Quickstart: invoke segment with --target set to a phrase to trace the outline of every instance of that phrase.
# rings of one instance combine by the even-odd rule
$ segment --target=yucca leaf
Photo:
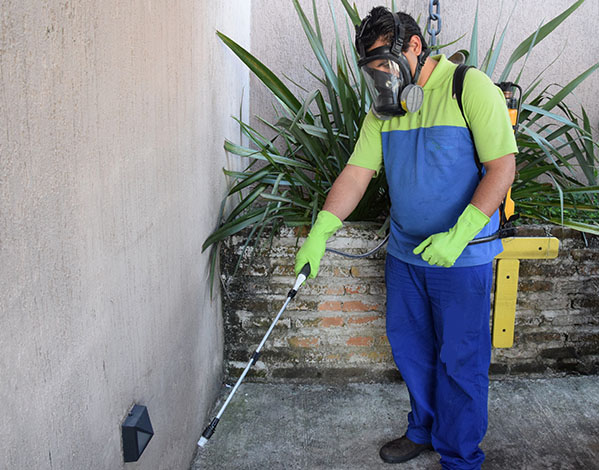
[[[599,194],[599,186],[586,186],[588,187],[572,188],[567,188],[563,190],[565,193],[572,194],[586,194],[588,193]]]
[[[253,189],[231,212],[227,217],[225,221],[226,222],[232,221],[234,219],[253,203],[260,195],[263,192],[267,189],[267,184],[260,184]]]
[[[562,224],[561,219],[552,218],[547,219],[543,219],[554,224],[559,225],[577,230],[577,231],[586,233],[594,235],[599,235],[599,226],[586,223],[569,220],[564,220]]]
[[[325,75],[337,93],[338,92],[337,85],[337,78],[334,73],[329,60],[324,50],[323,44],[315,33],[298,1],[299,0],[292,0],[294,6],[299,17],[302,27],[314,53]]]
[[[316,1],[314,0],[312,2],[312,7],[315,26],[316,35],[320,42],[322,43],[322,36],[320,28],[320,25],[318,17],[316,5]]]
[[[288,197],[279,196],[279,195],[268,194],[262,193],[260,197],[267,200],[288,203],[295,206],[302,207],[310,209],[312,206],[299,199],[292,199]]]
[[[332,144],[332,149],[337,160],[338,169],[342,168],[347,160],[344,156],[342,152],[342,148],[339,144],[339,140],[340,134],[336,134],[333,130],[326,107],[322,94],[319,94],[316,98],[317,103],[321,114],[320,115],[321,121],[325,128],[327,132],[327,136],[329,140]]]
[[[501,51],[510,20],[516,7],[516,3],[514,3],[514,6],[507,21],[496,47],[495,48],[490,56],[489,64],[484,72],[490,77],[492,76],[498,59]]]
[[[478,21],[479,1],[477,0],[477,4],[473,28],[471,36],[470,49],[468,58],[466,64],[471,66],[478,67]]]
[[[565,97],[572,93],[573,90],[581,83],[591,74],[596,71],[599,67],[599,63],[593,65],[565,86],[557,93],[545,104],[541,107],[547,111],[553,109],[557,105],[562,102]],[[534,122],[539,118],[535,118],[530,122]]]
[[[590,165],[585,155],[577,144],[575,140],[571,138],[567,135],[569,142],[570,147],[577,160],[579,166],[585,175],[589,183],[592,184],[594,179],[594,165]]]
[[[355,5],[355,3],[353,8],[350,6],[348,1],[346,0],[340,0],[343,5],[346,11],[354,26],[359,26],[361,22],[361,18]]]
[[[223,169],[223,172],[228,176],[238,179],[242,179],[248,177],[252,173],[243,172],[239,172]],[[266,177],[261,181],[268,185],[274,185],[277,181],[277,177]],[[279,185],[286,186],[291,184],[287,181],[283,180],[284,181],[280,181]]]
[[[229,152],[239,156],[246,157],[254,159],[267,161],[267,158],[262,153],[252,149],[240,146],[229,141],[225,140],[224,148]],[[269,158],[278,163],[289,166],[307,169],[311,169],[311,166],[301,161],[270,153]]]
[[[239,183],[235,185],[230,189],[228,194],[231,195],[249,186],[258,181],[260,181],[265,177],[271,174],[271,168],[269,164],[268,166],[264,168],[257,171],[249,177],[243,180]]]
[[[519,73],[517,77],[514,81],[514,83],[519,83],[525,67],[527,63],[533,48],[536,43],[537,37],[538,37],[538,33],[542,25],[542,21],[541,23],[537,29],[532,39],[521,68]]]
[[[554,203],[549,201],[536,201],[532,203],[518,202],[518,207],[547,207],[560,208],[559,202]],[[597,206],[595,205],[571,204],[565,203],[563,205],[563,209],[568,209],[589,212],[597,212]]]
[[[549,159],[559,173],[562,173],[562,170],[554,157],[555,156],[566,167],[571,167],[568,163],[553,147],[548,141],[531,129],[527,127],[521,126],[524,132],[531,136],[538,145],[543,152]],[[552,150],[553,152],[549,151]]]
[[[359,89],[361,81],[361,76],[358,64],[358,58],[351,32],[350,30],[349,23],[346,17],[346,24],[347,40],[350,47],[350,55],[349,60],[346,55],[346,63],[350,64],[349,69],[351,74],[354,79],[357,88]]]
[[[332,185],[333,181],[337,175],[335,173],[334,169],[331,167],[318,142],[308,136],[308,134],[298,127],[291,127],[290,131],[300,143],[303,149],[304,153],[309,154],[310,158],[317,166],[321,171],[320,175],[325,178]]]
[[[291,110],[299,110],[301,104],[293,94],[272,71],[245,49],[234,41],[222,33],[217,31],[217,35],[250,69],[265,85],[274,95],[288,106]]]
[[[283,73],[283,77],[289,82],[291,83],[305,93],[309,93],[309,90],[295,80],[288,76],[287,74]]]
[[[252,224],[261,219],[263,216],[264,209],[259,208],[229,222],[223,224],[208,237],[202,246],[202,252],[213,243],[223,240],[228,237],[237,233]]]
[[[337,23],[337,19],[335,13],[334,7],[331,0],[328,1],[329,9],[333,22],[333,26],[335,34],[336,60],[337,66],[338,69],[346,71],[347,67],[344,60],[344,57],[339,34]]]
[[[536,46],[556,28],[586,0],[578,0],[567,9],[527,38],[516,48],[510,57],[500,78],[499,81],[502,82],[507,80],[514,64],[527,53],[530,48],[532,43]]]
[[[579,126],[570,120],[560,115],[551,112],[544,108],[539,107],[526,104],[522,104],[522,110],[530,111],[536,113],[540,116],[548,117],[567,126],[567,128],[571,128],[578,129],[582,131]],[[530,121],[535,123],[536,118]]]
[[[586,135],[582,137],[583,142],[583,146],[585,150],[586,162],[585,168],[586,168],[585,174],[589,183],[594,185],[597,181],[595,164],[596,160],[595,153],[595,148],[599,146],[599,144],[592,140],[592,131],[589,118],[584,107],[581,108],[583,115],[583,125]]]

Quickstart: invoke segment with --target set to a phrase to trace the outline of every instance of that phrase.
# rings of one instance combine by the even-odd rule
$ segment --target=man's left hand
[[[432,265],[447,267],[451,267],[463,251],[469,242],[467,241],[456,240],[452,230],[435,234],[429,237],[414,249],[413,254],[421,254],[422,259]]]
[[[490,221],[489,217],[472,204],[469,204],[459,218],[456,224],[446,232],[438,233],[430,236],[414,249],[413,253],[417,255],[422,253],[422,259],[432,265],[447,267],[453,266],[456,261],[468,244],[480,231]]]

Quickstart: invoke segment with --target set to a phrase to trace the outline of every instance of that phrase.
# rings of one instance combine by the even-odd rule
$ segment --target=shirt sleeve
[[[487,162],[501,157],[508,154],[517,154],[518,150],[503,92],[495,85],[487,75],[476,69],[472,69],[465,76],[463,93],[462,98],[466,117],[474,138],[476,148],[481,162]]]
[[[354,150],[347,163],[353,165],[376,171],[374,176],[378,175],[383,163],[381,129],[383,121],[376,118],[371,110],[364,120],[357,143],[356,144]]]

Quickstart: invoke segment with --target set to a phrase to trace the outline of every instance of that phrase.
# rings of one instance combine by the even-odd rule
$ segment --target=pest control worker
[[[353,154],[332,187],[323,208],[296,258],[296,272],[309,262],[312,269],[310,278],[316,276],[326,243],[360,201],[370,180],[384,165],[391,199],[391,233],[386,262],[387,309],[386,328],[394,358],[409,391],[411,406],[406,435],[386,443],[380,450],[380,458],[389,463],[404,462],[429,449],[438,451],[443,469],[480,469],[485,456],[479,446],[487,427],[488,372],[491,352],[489,321],[493,258],[503,249],[500,240],[468,245],[473,239],[492,235],[498,228],[498,208],[514,178],[516,145],[503,94],[484,73],[472,68],[465,76],[462,98],[466,122],[452,93],[453,74],[456,67],[443,56],[431,57],[419,27],[412,17],[404,13],[392,13],[382,6],[373,9],[356,30],[356,47],[360,57],[359,65],[372,97],[373,105],[364,122]],[[478,175],[474,155],[474,145],[484,168],[482,179]]]

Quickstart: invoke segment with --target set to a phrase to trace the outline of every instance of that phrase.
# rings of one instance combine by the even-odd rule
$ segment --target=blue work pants
[[[489,316],[490,312],[490,292],[492,284],[492,263],[470,267],[445,268],[415,266],[388,255],[386,263],[387,313],[386,321],[387,333],[395,361],[407,386],[411,402],[411,411],[408,416],[407,438],[417,443],[431,443],[440,456],[443,469],[480,469],[485,456],[479,446],[487,429],[488,374],[491,352]]]

